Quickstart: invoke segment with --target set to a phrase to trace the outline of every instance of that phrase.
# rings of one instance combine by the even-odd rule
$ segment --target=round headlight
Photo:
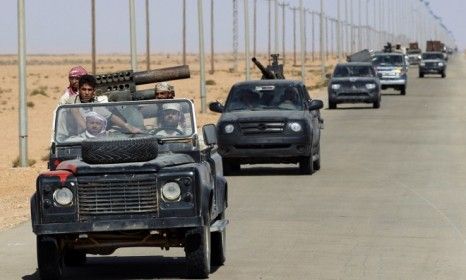
[[[175,201],[179,199],[181,194],[181,190],[179,184],[175,182],[168,182],[162,186],[162,195],[165,200],[170,201]]]
[[[331,87],[332,89],[336,90],[340,89],[341,85],[339,84],[332,84]]]
[[[73,200],[73,194],[71,190],[65,187],[64,187],[54,191],[53,196],[54,201],[58,204],[62,206],[67,206],[71,204]]]
[[[300,132],[302,130],[302,126],[298,123],[296,122],[292,122],[288,124],[291,130],[295,132]]]
[[[443,64],[444,63],[440,62],[439,61],[438,66],[443,66]]]
[[[376,85],[371,83],[365,85],[367,89],[372,90],[370,89],[375,89],[376,87]]]
[[[234,130],[234,126],[231,124],[229,124],[225,126],[224,129],[225,133],[229,134],[233,132]]]

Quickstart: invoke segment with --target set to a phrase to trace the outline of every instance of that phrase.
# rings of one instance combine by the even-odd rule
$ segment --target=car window
[[[346,77],[374,77],[375,75],[374,71],[373,71],[372,67],[371,67],[367,65],[340,65],[335,68],[334,74],[333,76],[337,78]]]
[[[160,139],[177,138],[189,138],[196,133],[193,105],[189,100],[179,99],[173,99],[169,100],[152,100],[140,102],[85,103],[61,106],[57,109],[55,121],[55,132],[54,139],[57,144],[82,142],[87,139],[99,139],[106,140],[118,138],[132,138],[145,137],[152,135]]]
[[[398,55],[376,55],[373,59],[373,64],[379,66],[379,65],[384,66],[388,66],[392,65],[401,66],[404,64],[403,57],[404,56]]]
[[[225,105],[225,111],[249,111],[272,110],[301,110],[303,107],[303,103],[299,88],[294,85],[244,85],[233,88],[230,93],[227,101]]]
[[[431,53],[426,53],[422,54],[422,59],[428,60],[429,59],[443,59],[443,54]]]

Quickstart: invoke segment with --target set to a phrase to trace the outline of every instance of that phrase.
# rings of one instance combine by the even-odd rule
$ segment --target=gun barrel
[[[264,78],[269,79],[276,79],[275,74],[271,72],[266,69],[255,57],[252,57],[252,61],[259,69],[262,73],[264,77]]]
[[[174,80],[190,78],[190,71],[188,65],[184,65],[180,66],[170,67],[138,72],[134,72],[133,76],[135,85],[140,85],[160,82]]]

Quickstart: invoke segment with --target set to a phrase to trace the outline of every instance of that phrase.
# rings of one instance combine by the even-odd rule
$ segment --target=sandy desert
[[[24,168],[14,167],[18,164],[19,146],[19,133],[18,95],[19,89],[17,55],[0,55],[0,129],[3,136],[0,139],[1,150],[0,157],[0,230],[4,230],[29,219],[29,199],[35,189],[35,180],[38,174],[47,169],[47,163],[52,121],[52,113],[60,96],[68,85],[68,72],[71,67],[81,65],[87,69],[91,69],[91,55],[28,55],[26,69],[27,77],[28,141],[28,156],[30,163],[30,167]],[[207,102],[218,100],[224,101],[232,84],[239,81],[244,80],[244,60],[240,60],[236,72],[233,68],[234,62],[232,55],[225,54],[215,56],[215,73],[210,73],[210,61],[208,56],[206,63]],[[179,80],[170,82],[175,88],[177,98],[188,98],[194,100],[197,112],[197,124],[201,126],[207,123],[215,123],[220,115],[212,112],[200,113],[199,61],[196,55],[188,55],[187,60],[191,74],[191,79]],[[130,57],[126,55],[117,54],[97,56],[97,73],[109,73],[131,68]],[[311,90],[311,97],[325,99],[324,91],[315,90],[323,85],[319,70],[319,60],[312,61],[311,55],[306,64],[306,84]],[[182,65],[182,58],[180,54],[160,54],[151,56],[151,69]],[[292,65],[292,56],[288,55],[285,66],[285,74],[287,79],[301,79],[301,67]],[[259,69],[251,68],[251,79],[258,79],[261,75]],[[138,63],[138,68],[141,72],[146,69],[146,63],[142,55]],[[264,65],[268,62],[266,55],[262,55],[257,57]],[[328,72],[336,61],[332,58],[327,61]],[[151,88],[155,86],[152,84],[141,86],[137,89]]]

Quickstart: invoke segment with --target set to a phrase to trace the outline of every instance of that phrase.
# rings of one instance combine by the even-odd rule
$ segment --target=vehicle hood
[[[109,164],[89,164],[79,159],[64,161],[57,166],[57,170],[67,170],[73,173],[74,175],[91,174],[127,173],[133,170],[138,173],[151,172],[156,172],[165,167],[176,166],[178,165],[194,163],[194,159],[188,155],[184,154],[177,154],[167,153],[165,154],[160,154],[154,159],[150,161],[144,162],[121,163]]]
[[[298,119],[302,119],[304,116],[304,110],[262,110],[260,111],[249,111],[227,112],[223,113],[220,118],[219,122],[235,122],[240,121],[238,122],[247,121],[285,121],[289,119],[295,120]]]

